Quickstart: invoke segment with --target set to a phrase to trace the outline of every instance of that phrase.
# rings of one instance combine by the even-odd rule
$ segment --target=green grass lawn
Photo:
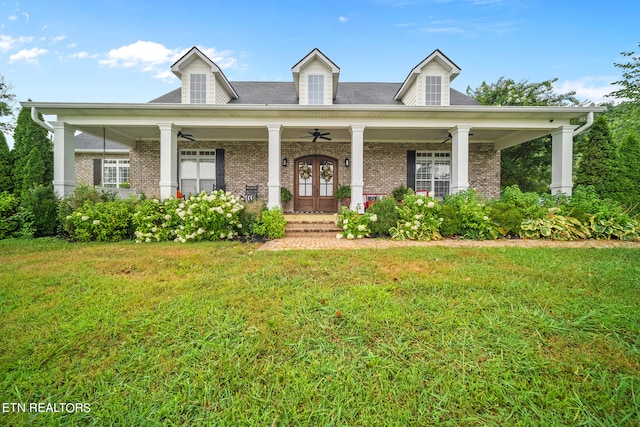
[[[0,402],[6,410],[11,402],[25,405],[0,413],[0,425],[194,425],[301,426],[552,425],[637,426],[640,422],[640,249],[482,248],[411,247],[381,250],[259,252],[258,245],[233,243],[175,244],[78,244],[46,240],[0,241]],[[29,412],[29,404],[85,403],[91,412]]]

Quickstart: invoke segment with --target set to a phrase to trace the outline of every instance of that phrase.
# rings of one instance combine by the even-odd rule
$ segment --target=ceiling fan
[[[195,142],[195,139],[192,134],[188,134],[181,132],[183,131],[178,131],[177,136],[180,137],[184,138],[193,142]]]
[[[331,133],[329,132],[320,133],[319,129],[316,129],[312,132],[308,132],[313,138],[312,142],[316,142],[318,139],[322,139],[326,140],[331,141],[331,138],[327,137]]]

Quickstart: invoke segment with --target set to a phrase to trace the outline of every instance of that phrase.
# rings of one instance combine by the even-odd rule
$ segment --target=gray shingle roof
[[[393,100],[402,83],[377,83],[355,82],[339,82],[337,96],[333,103],[338,104],[367,105],[403,105],[400,101]],[[293,82],[230,82],[240,97],[233,100],[228,104],[299,104]],[[480,105],[477,101],[454,89],[450,89],[450,105]],[[181,89],[178,88],[151,101],[151,103],[181,103]]]
[[[103,138],[95,136],[85,133],[80,133],[75,136],[75,150],[102,150],[106,147],[106,151],[113,150],[127,150],[130,148],[124,145],[107,139],[103,146]]]

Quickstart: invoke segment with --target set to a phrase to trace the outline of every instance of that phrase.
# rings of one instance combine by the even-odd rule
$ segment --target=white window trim
[[[179,176],[180,189],[183,194],[198,194],[202,191],[211,192],[216,185],[215,176],[216,178],[216,162],[215,149],[184,149],[180,151],[179,166],[178,170]],[[196,161],[196,177],[183,177],[182,163],[186,160]],[[214,179],[203,177],[201,171],[201,165],[204,161],[208,161],[207,163],[213,165],[213,169],[210,174]],[[183,185],[183,180],[188,180],[196,180],[195,187],[195,191],[192,192]],[[209,181],[204,187],[202,183],[204,181]]]
[[[438,106],[442,105],[442,76],[436,75],[425,75],[425,106]],[[430,88],[437,88],[437,91],[431,91]],[[431,79],[436,79],[435,83],[430,81]]]
[[[130,182],[130,159],[104,159],[102,163],[103,182],[102,186],[106,188],[119,188],[121,183],[122,184]],[[115,180],[107,182],[107,178],[110,174],[107,174],[107,168],[111,169],[115,169]],[[122,179],[122,175],[121,171],[127,170],[126,175],[128,179]]]
[[[307,103],[310,105],[325,105],[325,94],[326,76],[322,74],[309,74],[307,78]],[[319,78],[319,82],[314,82],[313,85],[314,90],[312,90],[312,78]],[[315,90],[316,85],[319,86],[318,90]]]
[[[208,100],[208,89],[207,91],[208,83],[207,73],[191,73],[189,76],[189,102],[192,104],[206,104]],[[193,80],[195,76],[205,79],[201,82],[194,82]],[[201,88],[197,87],[194,90],[194,84],[205,85]],[[194,97],[194,93],[201,96]]]
[[[445,196],[451,194],[451,167],[452,159],[450,151],[416,151],[416,164],[415,183],[414,183],[416,191],[428,191],[431,196],[441,199]],[[423,179],[419,179],[420,162],[419,161],[421,158],[430,160],[433,166],[431,178]],[[435,163],[438,159],[447,161],[449,168],[448,179],[438,178],[436,177],[435,168]],[[446,183],[446,192],[443,192],[437,188],[437,183]]]

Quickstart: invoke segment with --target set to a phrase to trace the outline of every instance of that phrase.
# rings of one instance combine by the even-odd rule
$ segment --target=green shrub
[[[134,234],[137,242],[167,241],[176,239],[176,230],[182,222],[177,213],[178,206],[183,201],[180,199],[170,198],[161,203],[158,199],[147,199],[139,202],[132,217],[132,223],[135,231]]]
[[[5,191],[5,192],[0,193],[0,239],[4,239],[16,236],[21,225],[19,220],[18,211],[20,202],[16,196]]]
[[[106,202],[93,203],[87,199],[84,204],[65,219],[65,228],[72,239],[85,242],[92,241],[109,242],[133,238],[133,228],[132,224],[134,205],[133,200],[118,200]]]
[[[376,215],[377,221],[371,223],[371,231],[373,235],[390,235],[390,229],[396,226],[399,219],[398,210],[398,202],[392,197],[386,197],[376,201],[367,209],[367,214]]]
[[[252,236],[256,234],[254,228],[259,219],[262,212],[266,209],[266,205],[264,201],[258,200],[245,202],[244,209],[240,213],[239,217],[240,225],[240,233],[244,236]]]
[[[490,207],[483,202],[477,194],[475,190],[466,190],[445,197],[443,205],[442,219],[443,217],[441,232],[445,235],[452,236],[457,235],[464,238],[477,239],[495,239],[503,236],[504,232],[494,223],[490,220]]]
[[[525,219],[521,226],[520,236],[524,238],[539,239],[562,240],[575,240],[589,238],[589,230],[576,218],[559,214],[560,208],[549,208],[544,218]]]
[[[167,240],[172,239],[179,242],[227,239],[234,239],[239,235],[239,231],[243,229],[243,225],[240,219],[244,206],[238,197],[219,189],[208,194],[204,192],[191,196],[185,200],[172,198],[163,201],[153,200],[141,202],[138,210],[134,215],[135,234],[136,242],[147,242]]]
[[[522,217],[526,219],[533,219],[542,218],[546,215],[548,208],[553,207],[553,202],[547,197],[542,196],[534,192],[523,193],[516,184],[511,186],[506,187],[501,194],[500,201],[512,205],[520,211]]]
[[[405,196],[409,194],[413,194],[413,190],[409,188],[403,186],[399,186],[392,190],[391,195],[396,201],[399,201],[403,200]]]
[[[255,234],[271,239],[285,237],[286,220],[282,209],[276,208],[267,210],[263,210],[259,218],[254,227]]]
[[[342,206],[337,217],[336,224],[343,231],[337,234],[337,238],[346,238],[350,240],[355,239],[362,239],[371,235],[371,224],[376,222],[378,220],[377,215],[369,213],[362,215],[355,211],[349,210],[346,206]]]
[[[58,229],[58,200],[53,189],[53,185],[44,186],[40,185],[22,192],[20,208],[22,220],[22,234],[38,237],[56,236]]]
[[[396,225],[390,229],[391,238],[399,240],[436,240],[442,237],[439,230],[441,224],[440,209],[440,204],[433,198],[415,194],[410,189],[402,200],[402,204],[397,208],[399,219]]]
[[[512,204],[498,200],[491,203],[490,206],[490,218],[501,230],[505,236],[518,236],[520,232],[520,228],[523,218],[522,212]]]

